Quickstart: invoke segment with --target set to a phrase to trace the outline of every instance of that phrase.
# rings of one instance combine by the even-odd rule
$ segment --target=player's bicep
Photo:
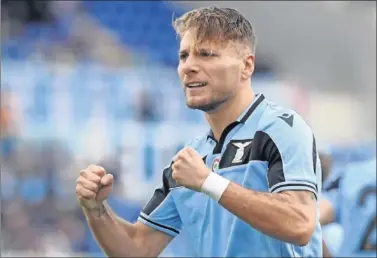
[[[253,150],[254,159],[264,160],[268,162],[268,171],[267,176],[270,192],[279,192],[292,190],[299,191],[308,191],[313,193],[317,199],[318,189],[318,182],[321,176],[317,174],[320,169],[314,137],[310,130],[301,119],[295,118],[292,127],[283,121],[276,121],[262,130],[256,132],[254,139],[253,146],[257,146]]]
[[[170,242],[174,238],[170,235],[150,227],[138,221],[135,225],[136,229],[134,237],[134,242],[137,247],[143,252],[143,257],[157,257],[165,248]]]

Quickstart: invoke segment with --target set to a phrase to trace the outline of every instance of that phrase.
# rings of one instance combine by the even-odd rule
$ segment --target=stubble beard
[[[227,102],[228,98],[229,97],[226,97],[220,100],[211,100],[211,102],[210,103],[202,104],[190,105],[188,102],[186,103],[189,108],[194,110],[198,110],[202,111],[206,113],[210,113],[214,112],[226,102]]]

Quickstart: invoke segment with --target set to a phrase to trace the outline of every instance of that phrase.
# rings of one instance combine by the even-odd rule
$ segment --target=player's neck
[[[206,113],[206,118],[210,126],[214,136],[217,141],[220,139],[221,134],[228,125],[233,122],[237,120],[237,119],[248,107],[255,97],[253,92],[250,86],[244,88],[220,107],[216,112],[210,113]]]

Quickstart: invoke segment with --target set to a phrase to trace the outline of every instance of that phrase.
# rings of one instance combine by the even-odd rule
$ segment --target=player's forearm
[[[138,248],[133,239],[136,233],[136,229],[134,225],[125,221],[121,219],[113,213],[107,204],[104,204],[99,210],[93,211],[89,211],[84,208],[83,210],[88,222],[88,224],[103,252],[110,257],[129,257],[144,256],[141,252],[140,248]]]
[[[312,233],[314,229],[309,220],[303,211],[288,198],[281,194],[273,193],[266,193],[258,192],[244,188],[236,184],[231,182],[223,194],[219,202],[223,206],[238,217],[245,221],[255,229],[275,238],[298,245],[306,245],[310,239]]]

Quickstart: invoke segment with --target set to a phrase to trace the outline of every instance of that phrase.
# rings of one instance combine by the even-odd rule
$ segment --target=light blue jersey
[[[338,173],[339,178],[334,180],[332,184],[329,184],[326,192],[324,193],[323,198],[329,200],[333,208],[336,220],[343,227],[343,241],[336,256],[359,256],[376,257],[376,159],[370,161],[350,164],[342,173]]]
[[[266,100],[263,95],[257,95],[254,101],[238,120],[230,124],[223,132],[218,143],[213,137],[211,132],[193,141],[189,145],[200,153],[207,166],[220,175],[246,188],[262,192],[272,192],[276,193],[289,190],[302,190],[312,192],[319,199],[321,184],[321,168],[316,149],[315,140],[311,130],[299,115],[290,109],[286,109]],[[319,207],[317,211],[317,219],[315,231],[309,243],[303,247],[284,242],[261,233],[231,213],[214,200],[202,193],[196,192],[176,184],[171,175],[171,166],[164,169],[161,187],[157,188],[153,196],[140,215],[139,221],[175,237],[183,227],[191,245],[198,256],[245,257],[320,257],[322,253],[322,235],[319,220]]]

